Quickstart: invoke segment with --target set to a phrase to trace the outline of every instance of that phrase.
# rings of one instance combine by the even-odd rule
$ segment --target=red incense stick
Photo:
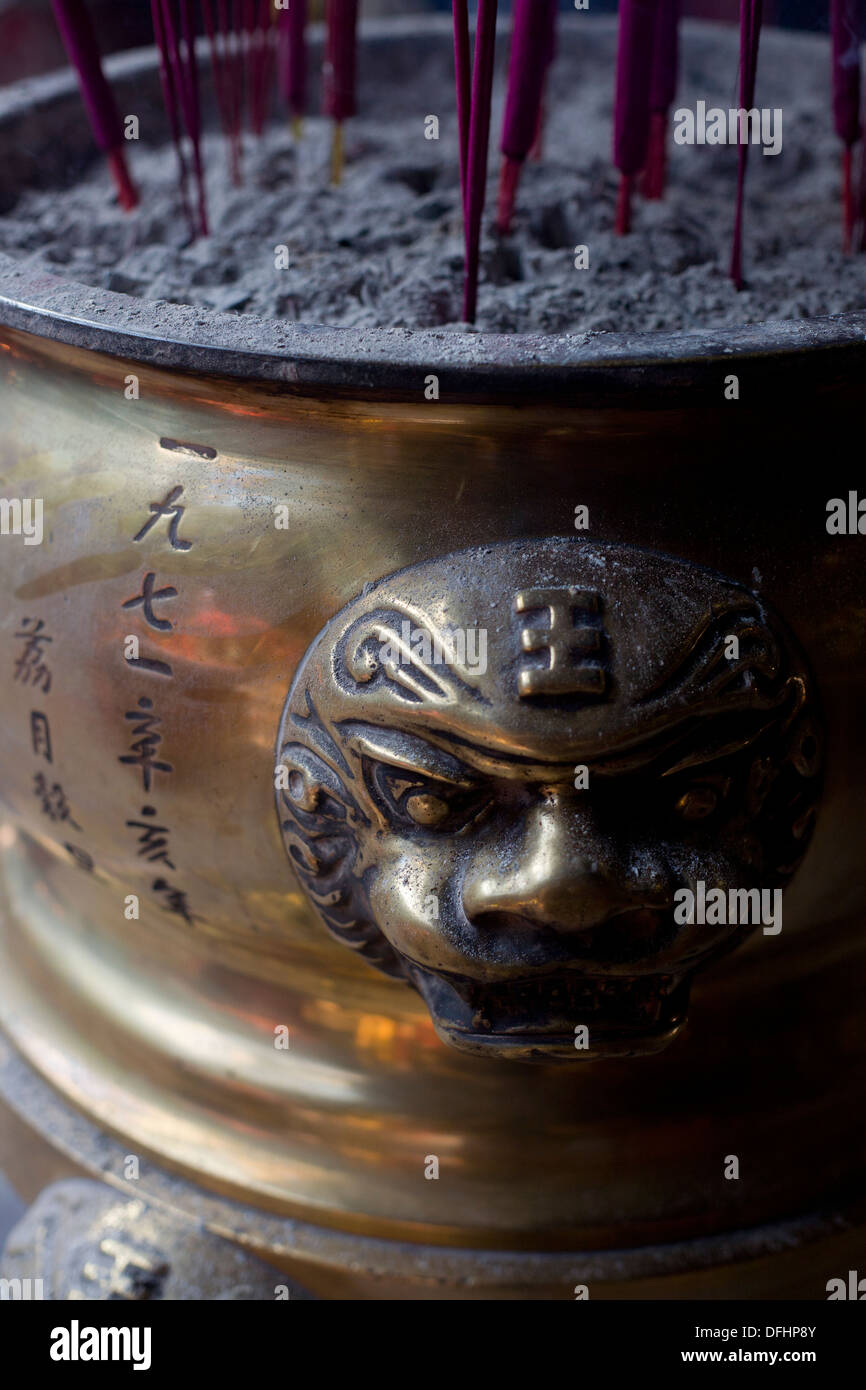
[[[666,155],[668,115],[676,94],[679,52],[678,37],[680,14],[680,0],[658,0],[653,46],[649,104],[650,108],[647,157],[642,190],[646,199],[660,199],[664,194],[666,178]]]
[[[259,137],[262,133],[267,113],[268,95],[268,77],[271,30],[270,21],[270,0],[245,0],[244,15],[244,41],[246,68],[246,77],[250,130]]]
[[[471,61],[468,10],[468,0],[453,0],[454,49],[460,164],[460,182],[465,216],[466,185],[471,101]]]
[[[740,62],[739,105],[741,109],[750,110],[754,102],[762,10],[762,0],[740,0]],[[735,215],[730,274],[737,290],[744,288],[742,270],[742,245],[744,190],[748,151],[748,143],[743,137],[748,133],[741,129],[738,151],[738,173]]]
[[[76,68],[83,100],[96,143],[105,156],[115,182],[121,207],[128,212],[138,205],[139,198],[126,164],[122,124],[112,90],[102,70],[100,53],[91,21],[83,0],[52,0],[54,15],[70,62]]]
[[[509,230],[522,167],[539,134],[545,78],[554,50],[557,0],[514,0],[507,95],[501,144],[503,159],[500,178],[497,220],[497,228],[502,235]]]
[[[308,16],[308,0],[290,0],[290,8],[280,12],[280,57],[279,72],[281,93],[291,116],[296,137],[300,134],[302,121],[307,109],[307,64],[306,31]]]
[[[646,164],[649,130],[650,90],[656,14],[658,0],[620,0],[619,18],[614,129],[614,162],[621,175],[616,212],[615,229],[618,235],[628,234],[631,223],[631,202],[636,178]]]
[[[358,0],[327,0],[326,20],[327,26],[325,61],[323,70],[324,88],[324,111],[334,122],[332,157],[332,182],[337,185],[341,180],[343,167],[343,122],[356,113],[356,64]]]
[[[855,218],[855,210],[852,183],[852,149],[860,137],[860,34],[862,18],[862,0],[830,0],[830,28],[832,44],[832,91],[834,124],[836,132],[843,144],[842,166],[843,170],[843,245],[846,252],[851,250]]]
[[[481,227],[486,191],[498,0],[478,0],[471,97],[466,188],[465,230],[466,234],[466,267],[463,314],[465,322],[474,322],[476,316],[479,268]]]
[[[558,8],[554,6],[548,37],[548,43],[543,60],[544,70],[536,131],[532,146],[529,153],[529,158],[536,163],[543,158],[544,138],[547,115],[546,92],[548,73],[556,55],[557,28]]]

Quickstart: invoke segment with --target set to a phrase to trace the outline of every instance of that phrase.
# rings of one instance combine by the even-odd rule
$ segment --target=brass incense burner
[[[2,535],[0,1018],[10,1044],[1,1061],[9,1169],[30,1197],[57,1176],[90,1175],[149,1205],[165,1226],[205,1228],[325,1296],[438,1297],[825,1297],[826,1282],[862,1261],[864,904],[864,545],[851,470],[827,440],[858,437],[866,315],[693,334],[540,338],[344,332],[238,320],[86,289],[0,259],[0,495],[44,502],[43,543]],[[848,534],[827,531],[828,503],[842,497],[854,510]]]

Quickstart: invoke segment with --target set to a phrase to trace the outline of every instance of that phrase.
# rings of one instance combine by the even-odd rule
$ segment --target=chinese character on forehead
[[[518,669],[518,694],[520,698],[548,695],[559,696],[575,694],[600,697],[606,693],[608,676],[604,660],[608,639],[601,622],[601,598],[597,592],[573,588],[540,588],[519,591],[514,595],[513,606],[515,613],[528,616],[519,629],[521,650],[528,656]]]

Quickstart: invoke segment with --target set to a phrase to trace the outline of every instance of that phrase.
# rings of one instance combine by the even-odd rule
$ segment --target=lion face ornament
[[[752,591],[691,563],[621,545],[552,538],[465,551],[413,566],[369,586],[328,624],[306,652],[286,701],[277,743],[277,804],[286,852],[327,929],[374,965],[419,990],[441,1038],[466,1053],[526,1060],[582,1059],[650,1053],[668,1044],[683,1025],[693,973],[742,940],[757,923],[677,910],[678,893],[782,888],[806,850],[820,785],[820,729],[807,663],[778,617]]]

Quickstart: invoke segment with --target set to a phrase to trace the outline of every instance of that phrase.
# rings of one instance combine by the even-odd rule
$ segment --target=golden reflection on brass
[[[651,410],[570,403],[524,406],[437,402],[405,401],[302,395],[286,387],[162,370],[2,330],[2,494],[45,499],[45,543],[2,537],[0,649],[0,1020],[15,1045],[74,1107],[195,1187],[338,1232],[487,1252],[631,1249],[745,1229],[816,1207],[862,1174],[863,979],[862,724],[851,713],[862,686],[862,564],[821,532],[821,482],[791,497],[753,460],[775,456],[778,418],[743,447],[729,406]],[[693,847],[687,878],[785,883],[807,844],[821,771],[821,717],[827,729],[826,785],[805,860],[786,890],[783,933],[752,932],[736,952],[724,927],[663,940],[650,902],[611,956],[592,921],[602,895],[623,891],[634,820],[668,794],[674,845]],[[323,774],[306,724],[298,735],[296,832],[275,775],[294,713],[311,720],[304,692],[345,757],[345,720],[356,721],[350,767],[363,816],[351,827],[358,870],[357,928],[340,916],[351,875],[319,907],[361,951],[332,938],[312,905]],[[349,648],[341,686],[324,660],[347,629],[380,607],[419,626],[488,628],[487,674],[432,667],[424,715],[392,686],[415,667],[374,668],[378,647]],[[713,959],[694,981],[688,1026],[658,1054],[528,1067],[501,1060],[510,1050],[557,1054],[575,1023],[573,985],[592,954],[591,982],[581,998],[600,1049],[635,1051],[683,1025],[676,982]],[[525,680],[562,618],[550,605],[526,611],[515,595],[568,588],[601,597],[575,626],[564,694]],[[577,762],[588,764],[602,861],[616,864],[604,884],[573,880],[587,809],[572,781]],[[647,969],[656,1021],[625,1010],[623,982]],[[748,1182],[718,1183],[724,1154],[748,1153]],[[726,662],[716,643],[735,624],[740,660]],[[417,780],[428,749],[439,759],[435,788]],[[712,834],[719,816],[731,851],[724,863]],[[587,537],[574,536],[576,504],[592,518]],[[439,1155],[441,1181],[424,1180],[426,1156]],[[477,1027],[459,991],[477,986]],[[421,909],[434,879],[439,924]],[[128,373],[139,376],[139,400],[123,397]],[[544,901],[545,927],[524,929]]]

